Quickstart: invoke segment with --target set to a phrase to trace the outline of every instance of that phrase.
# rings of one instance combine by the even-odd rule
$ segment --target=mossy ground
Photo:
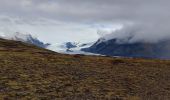
[[[123,58],[116,58],[95,56],[69,55],[60,54],[50,51],[43,49],[24,43],[4,40],[0,40],[0,99],[9,100],[170,100],[170,61],[166,60],[141,59]]]

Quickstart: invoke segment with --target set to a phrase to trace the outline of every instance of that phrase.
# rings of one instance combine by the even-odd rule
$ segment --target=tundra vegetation
[[[168,60],[149,59],[135,58],[123,58],[95,56],[73,55],[60,54],[28,44],[20,42],[6,40],[0,39],[0,99],[9,100],[170,100],[170,61]]]

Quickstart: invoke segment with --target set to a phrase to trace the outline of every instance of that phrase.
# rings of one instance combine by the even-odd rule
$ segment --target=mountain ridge
[[[120,43],[116,42],[119,40],[115,39],[111,39],[106,41],[103,41],[100,39],[90,47],[88,48],[82,49],[82,51],[95,53],[100,54],[111,56],[115,56],[130,57],[153,58],[170,58],[169,51],[170,53],[170,46],[169,48],[170,40],[158,41],[160,42],[154,43],[141,42],[131,43]]]

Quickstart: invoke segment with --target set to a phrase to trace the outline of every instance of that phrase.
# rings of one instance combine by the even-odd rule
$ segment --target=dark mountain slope
[[[117,43],[117,39],[113,39],[111,40],[110,40],[102,42],[99,40],[93,45],[91,47],[83,49],[83,51],[95,53],[106,55],[113,56],[118,56],[129,57],[133,57],[150,58],[170,58],[170,40],[161,41],[157,43],[141,43],[143,42],[135,43],[121,43],[123,44]]]
[[[166,60],[139,59],[115,58],[95,56],[71,55],[65,55],[56,53],[40,48],[27,44],[21,42],[11,41],[0,39],[0,99],[5,100],[56,100],[54,99],[61,100],[169,100],[170,98],[170,61]]]

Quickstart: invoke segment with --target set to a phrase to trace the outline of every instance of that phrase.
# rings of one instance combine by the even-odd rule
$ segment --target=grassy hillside
[[[27,44],[19,42],[9,41],[0,39],[0,100],[52,100],[170,100],[170,61],[157,60],[147,59],[113,58],[109,57],[89,56],[77,55],[69,55],[59,54]]]

